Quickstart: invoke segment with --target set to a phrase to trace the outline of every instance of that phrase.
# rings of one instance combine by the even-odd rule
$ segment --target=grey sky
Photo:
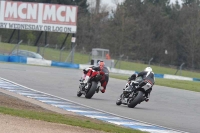
[[[105,4],[109,6],[110,7],[111,7],[115,8],[116,6],[115,1],[121,2],[125,0],[101,0],[101,4]],[[175,3],[176,0],[171,0],[171,3]],[[180,4],[181,2],[182,4],[182,0],[178,0]],[[95,0],[93,0],[93,1],[94,1]]]

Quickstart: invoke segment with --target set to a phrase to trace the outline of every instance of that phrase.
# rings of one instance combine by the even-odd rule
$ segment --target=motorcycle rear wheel
[[[128,101],[128,106],[129,108],[133,108],[138,104],[141,102],[142,102],[143,98],[143,94],[145,94],[141,91],[138,91],[138,92],[135,98],[129,102]]]

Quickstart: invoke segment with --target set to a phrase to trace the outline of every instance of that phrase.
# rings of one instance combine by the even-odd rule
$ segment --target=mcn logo
[[[77,6],[70,6],[54,4],[33,3],[19,2],[15,2],[7,1],[9,2],[5,2],[4,9],[4,20],[7,21],[27,22],[34,23],[38,23],[38,21],[41,20],[39,23],[48,24],[54,24],[69,25],[76,26],[77,16],[78,9]]]
[[[43,7],[43,23],[52,23],[61,24],[76,25],[76,21],[77,7],[71,6],[52,5],[48,4],[44,4]]]
[[[30,3],[14,2],[6,2],[5,4],[4,19],[7,21],[13,21],[30,22],[37,22],[38,20],[38,4],[36,3]]]

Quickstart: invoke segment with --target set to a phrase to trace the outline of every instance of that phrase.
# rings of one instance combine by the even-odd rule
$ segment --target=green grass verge
[[[120,133],[145,133],[140,131],[127,128],[120,127],[115,125],[103,122],[95,123],[92,122],[88,120],[82,120],[77,118],[71,117],[65,115],[54,113],[39,112],[24,110],[13,109],[5,107],[0,107],[0,113],[15,116],[32,119],[39,120],[47,121],[48,122],[64,124],[86,128],[98,130],[107,132]]]
[[[133,62],[121,61],[120,65],[120,69],[127,70],[137,71],[139,72],[144,70],[148,65],[148,64],[137,63]],[[152,69],[153,69],[154,73],[159,74],[166,74],[175,75],[175,74],[177,70],[177,69],[167,67],[163,67],[159,66],[151,65]],[[200,78],[200,73],[195,71],[194,73],[194,71],[190,71],[182,70],[183,71],[178,71],[176,75],[180,76],[191,77],[196,78]],[[118,66],[117,68],[119,68]]]
[[[179,80],[165,79],[156,78],[155,85],[165,86],[179,89],[188,90],[198,92],[200,92],[200,87],[199,89],[200,83],[200,82],[190,81]],[[110,74],[110,77],[118,79],[126,80],[128,79],[128,75],[111,74]]]

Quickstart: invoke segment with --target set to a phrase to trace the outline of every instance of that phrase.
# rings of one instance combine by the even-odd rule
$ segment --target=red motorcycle
[[[83,83],[84,79],[80,79],[79,81],[80,81],[79,89],[77,93],[77,95],[79,98],[82,94],[86,96],[84,97],[89,99],[92,98],[92,97],[95,93],[96,92],[98,93],[100,85],[99,85],[101,80],[103,76],[102,74],[99,73],[101,72],[95,71],[95,73],[93,72],[92,76],[87,83]]]

